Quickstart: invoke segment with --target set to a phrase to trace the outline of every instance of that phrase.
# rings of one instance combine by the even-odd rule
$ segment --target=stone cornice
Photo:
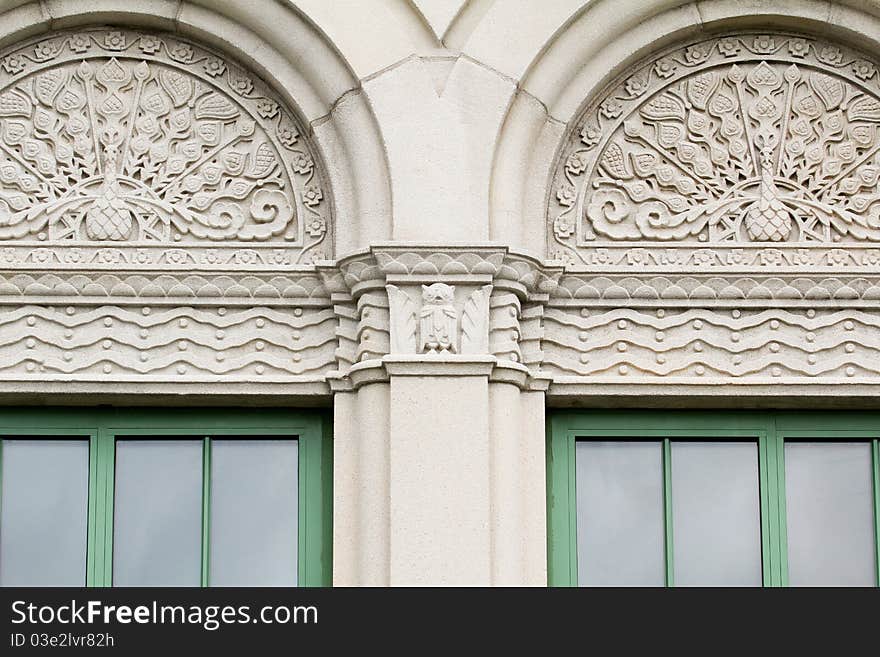
[[[354,298],[366,290],[381,287],[390,282],[405,280],[413,283],[454,282],[458,281],[489,282],[515,290],[524,297],[550,294],[555,288],[563,269],[558,263],[551,262],[545,263],[537,257],[494,244],[455,245],[380,243],[362,251],[340,258],[334,265],[319,263],[318,270],[326,276],[333,276],[332,272],[337,269]]]
[[[523,390],[546,391],[550,383],[550,378],[543,376],[533,376],[524,365],[502,360],[493,356],[425,355],[411,355],[397,356],[389,355],[381,358],[361,362],[351,367],[346,376],[338,373],[328,376],[328,383],[334,392],[354,391],[365,385],[390,382],[391,377],[454,377],[471,376],[486,377],[491,383],[505,383],[512,384]]]

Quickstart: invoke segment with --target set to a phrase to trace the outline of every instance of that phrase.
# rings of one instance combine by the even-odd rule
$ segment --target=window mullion
[[[671,453],[671,443],[670,439],[664,439],[662,444],[663,454],[663,483],[664,505],[665,567],[665,583],[667,587],[674,587],[674,555],[672,507]]]
[[[101,522],[98,516],[99,448],[98,434],[93,433],[89,439],[89,461],[87,547],[87,561],[86,586],[98,586],[98,581],[96,575],[99,561],[97,544],[97,538]]]
[[[779,446],[782,438],[776,433],[775,418],[771,415],[768,419],[766,446],[762,453],[764,461],[759,467],[766,471],[766,477],[762,476],[762,484],[766,483],[767,488],[766,494],[762,493],[762,499],[766,499],[766,512],[767,517],[766,527],[768,532],[767,544],[769,553],[766,561],[769,565],[769,571],[768,576],[764,578],[765,584],[774,587],[782,586],[782,570],[783,558],[786,548],[784,543],[781,523],[785,522],[781,506],[784,500],[784,489],[779,479],[780,470],[777,463],[781,457]]]
[[[209,587],[210,557],[210,524],[211,502],[211,437],[204,437],[203,442],[202,485],[202,519],[201,542],[201,587]]]
[[[771,416],[769,422],[766,455],[767,464],[766,468],[768,489],[767,494],[767,503],[770,558],[770,586],[778,587],[787,585],[787,550],[785,502],[784,467],[784,442],[782,437],[776,430],[775,419]]]
[[[762,582],[764,587],[774,586],[773,561],[771,555],[775,545],[770,528],[770,500],[773,493],[770,486],[771,477],[769,472],[768,453],[772,439],[772,431],[767,431],[764,435],[760,436],[758,445],[759,451],[759,486],[762,563]]]
[[[785,476],[784,445],[784,439],[782,435],[774,431],[776,480],[775,484],[777,505],[776,503],[777,535],[776,539],[778,559],[777,574],[777,586],[787,587],[789,583],[788,562],[786,493]]]
[[[89,472],[87,562],[87,586],[99,587],[112,585],[112,550],[114,463],[115,459],[114,444],[114,436],[103,428],[99,428],[91,435],[89,443]]]
[[[567,487],[564,509],[566,514],[563,520],[567,529],[566,534],[569,546],[569,566],[568,570],[571,586],[578,586],[580,574],[578,570],[577,541],[576,477],[575,458],[576,436],[568,434],[561,445],[557,444],[561,449],[558,455],[561,459],[561,464],[565,472]]]
[[[114,508],[115,469],[115,435],[109,430],[103,427],[98,429],[99,458],[98,485],[98,521],[102,523],[102,530],[98,534],[98,569],[96,573],[96,586],[112,587]]]
[[[332,581],[332,492],[330,486],[332,479],[332,452],[330,427],[323,420],[311,421],[297,436],[299,465],[298,544],[298,586],[330,586]],[[574,440],[563,432],[564,447],[573,459]],[[570,506],[564,508],[573,512],[573,499]],[[573,557],[576,567],[576,546]],[[577,585],[576,578],[568,584]]]
[[[546,461],[550,474],[547,478],[546,498],[548,502],[547,520],[548,528],[548,582],[550,586],[578,586],[575,492],[576,478],[574,461],[575,437],[559,417],[547,419],[547,444]],[[307,459],[308,435],[300,437],[303,452],[299,456],[302,464]],[[304,478],[300,478],[300,491],[303,498],[308,494],[304,487]],[[299,529],[305,531],[304,523],[300,522]],[[298,557],[301,561],[307,557],[304,553]],[[299,473],[305,472],[302,465]],[[300,514],[303,508],[301,503]]]

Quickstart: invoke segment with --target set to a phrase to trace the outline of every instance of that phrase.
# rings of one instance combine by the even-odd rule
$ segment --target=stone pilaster
[[[343,363],[335,383],[335,584],[447,585],[544,584],[546,579],[544,476],[544,393],[547,381],[523,363],[530,341],[540,340],[540,321],[527,309],[553,277],[539,272],[539,263],[494,246],[453,249],[377,247],[338,263],[357,313],[348,322],[357,325],[356,363],[345,370]]]

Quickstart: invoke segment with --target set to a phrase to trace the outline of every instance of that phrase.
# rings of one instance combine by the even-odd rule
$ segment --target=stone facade
[[[682,407],[838,403],[875,405],[880,391],[880,67],[880,3],[800,0],[582,1],[473,0],[238,2],[231,0],[3,0],[0,11],[0,395],[11,403],[74,403],[334,405],[334,581],[339,584],[542,584],[546,582],[544,419],[547,406],[653,405],[671,399]]]

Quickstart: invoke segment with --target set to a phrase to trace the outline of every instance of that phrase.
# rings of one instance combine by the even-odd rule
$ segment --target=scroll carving
[[[639,67],[586,109],[557,165],[548,219],[551,242],[556,244],[555,256],[573,263],[594,264],[595,247],[616,246],[635,241],[650,245],[737,248],[765,244],[795,253],[824,246],[837,251],[849,245],[859,249],[880,239],[880,76],[874,63],[860,53],[816,39],[792,35],[736,34],[678,48]],[[674,265],[690,259],[677,251]],[[734,253],[727,264],[742,262]]]
[[[270,243],[293,250],[297,261],[313,259],[329,228],[329,203],[314,154],[294,116],[265,84],[226,58],[177,38],[125,30],[98,29],[52,35],[5,51],[0,62],[0,241],[37,241],[53,247],[100,243],[117,247],[175,244],[182,248],[232,242]],[[305,250],[312,250],[311,258],[301,257]]]

